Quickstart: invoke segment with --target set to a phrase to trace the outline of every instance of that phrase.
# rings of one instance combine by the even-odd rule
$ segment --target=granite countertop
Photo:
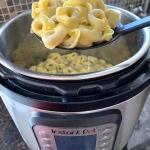
[[[0,150],[29,150],[29,149],[22,139],[17,129],[8,112],[1,99],[0,100]],[[150,150],[150,96],[149,96],[144,107],[140,117],[138,123],[135,128],[134,132],[129,142],[128,147],[129,150]]]

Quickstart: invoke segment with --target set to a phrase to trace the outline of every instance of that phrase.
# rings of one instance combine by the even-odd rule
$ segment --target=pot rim
[[[148,27],[142,29],[144,33],[144,42],[140,50],[133,56],[127,60],[119,64],[105,70],[101,71],[94,72],[82,74],[72,75],[57,75],[59,74],[52,75],[48,74],[40,73],[23,68],[16,65],[8,60],[0,53],[0,64],[2,64],[2,65],[16,73],[30,77],[39,79],[48,80],[53,80],[73,81],[78,80],[91,79],[99,77],[101,77],[115,73],[124,69],[132,65],[144,56],[144,54],[148,51],[150,44],[150,31]],[[5,23],[4,23],[0,29],[0,35],[3,29],[4,28],[13,22],[20,17],[25,15],[31,13],[31,11],[27,11],[23,13],[22,13],[11,19]],[[123,13],[133,17],[133,19],[137,20],[140,19],[139,17],[125,10],[114,6],[110,6],[108,5],[109,8],[115,9]]]

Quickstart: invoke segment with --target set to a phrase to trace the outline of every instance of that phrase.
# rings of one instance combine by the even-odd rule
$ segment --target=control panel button
[[[105,136],[99,141],[101,142],[106,141],[111,139],[111,137],[109,136]]]
[[[104,143],[100,145],[99,148],[107,147],[109,144],[108,143]]]
[[[96,150],[110,150],[110,148],[106,149],[108,148],[99,148]]]
[[[111,131],[111,129],[106,129],[101,133],[104,134],[109,134]]]
[[[49,136],[45,131],[40,131],[39,134],[41,137],[50,138],[50,134]]]
[[[47,144],[51,144],[51,140],[48,138],[42,138],[43,143]]]
[[[51,145],[47,144],[48,145],[44,145],[44,150],[54,150],[54,149]]]

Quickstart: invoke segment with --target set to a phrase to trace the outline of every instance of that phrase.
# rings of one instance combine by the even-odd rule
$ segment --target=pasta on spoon
[[[39,0],[39,2],[34,2],[32,5],[32,13],[31,15],[34,20],[31,25],[32,32],[41,38],[45,46],[49,49],[53,49],[58,46],[59,47],[71,49],[77,47],[89,47],[96,43],[100,43],[104,41],[110,41],[114,33],[113,29],[115,28],[118,22],[119,18],[119,12],[107,8],[107,7],[102,0],[46,0]]]

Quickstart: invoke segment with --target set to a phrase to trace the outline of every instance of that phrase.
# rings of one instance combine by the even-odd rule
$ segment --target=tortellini
[[[33,21],[31,27],[31,31],[39,36],[42,40],[45,46],[49,49],[53,49],[58,46],[59,47],[68,48],[68,49],[76,47],[89,47],[93,45],[93,43],[100,43],[104,41],[109,41],[114,33],[113,29],[115,28],[119,19],[119,12],[111,9],[108,9],[106,5],[104,4],[103,0],[39,0],[39,2],[34,2],[32,5],[32,11],[31,15],[34,20]]]
[[[90,27],[92,26],[81,25],[79,26],[80,34],[79,41],[80,47],[82,44],[82,47],[86,47],[91,46],[93,42],[95,42],[100,41],[100,40],[102,36],[102,31],[96,30],[97,29]]]
[[[56,17],[59,23],[61,23],[67,27],[71,29],[77,28],[79,26],[80,20],[80,16],[78,10],[75,8],[70,6],[66,6],[64,7],[58,7],[56,11]]]
[[[107,8],[103,1],[104,0],[88,0],[88,2],[92,5],[93,9],[100,9],[104,11],[108,9]]]
[[[92,9],[88,15],[88,18],[89,22],[93,28],[98,30],[99,31],[103,31],[103,32],[110,29],[110,27],[108,23],[108,21],[105,16],[105,14],[102,10],[98,9],[93,9],[93,11]]]
[[[34,20],[37,16],[38,18],[38,15],[41,13],[36,11],[36,9],[40,8],[39,7],[39,3],[38,2],[34,2],[32,5],[32,14],[31,15]]]
[[[54,28],[55,26],[54,22],[45,15],[40,15],[32,22],[31,26],[34,33],[35,33],[40,37],[42,37],[42,34],[46,31]]]
[[[64,25],[59,23],[53,30],[49,30],[45,31],[42,35],[42,40],[43,40],[46,47],[52,49],[53,49],[58,45],[62,43],[64,38],[67,34],[67,30],[65,26]]]
[[[55,1],[51,0],[40,0],[39,3],[39,8],[36,8],[36,12],[42,13],[48,16],[49,17],[51,17],[56,14],[55,13],[57,7],[57,3]]]
[[[113,66],[112,64],[108,63],[104,60],[102,59],[98,59],[98,58],[93,56],[79,55],[78,53],[74,52],[64,55],[60,55],[59,53],[53,53],[49,54],[46,60],[41,62],[36,66],[35,65],[30,67],[29,69],[33,71],[36,71],[41,73],[54,74],[80,74],[92,72],[107,69],[105,68],[109,68]]]

